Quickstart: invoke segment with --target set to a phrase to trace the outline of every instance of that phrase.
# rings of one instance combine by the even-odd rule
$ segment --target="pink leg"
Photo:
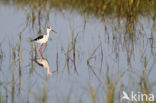
[[[40,55],[42,55],[42,48],[43,44],[42,43],[39,49]]]
[[[42,51],[40,49],[39,51],[40,55],[42,55]]]

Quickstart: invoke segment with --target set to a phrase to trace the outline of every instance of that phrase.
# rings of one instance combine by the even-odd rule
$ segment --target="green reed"
[[[69,63],[69,44],[67,50],[67,51],[65,55],[65,59],[68,72],[70,75]]]
[[[45,84],[44,85],[43,90],[42,103],[47,103],[48,102],[47,93],[47,86],[48,80],[48,76],[46,76]]]
[[[72,31],[72,45],[73,57],[72,62],[73,60],[74,68],[75,72],[77,72],[76,65],[76,55],[75,57],[76,52],[75,47],[76,47],[76,43],[78,35],[78,33],[74,38],[74,33]]]
[[[106,92],[106,97],[104,101],[107,103],[115,103],[115,94],[116,82],[113,77],[110,76],[109,69],[110,69],[107,65],[105,76]]]
[[[71,100],[71,93],[69,93],[66,97],[64,101],[64,103],[72,103],[70,102]]]
[[[12,72],[12,79],[11,83],[12,81],[11,90],[11,99],[12,103],[16,102],[15,101],[15,69],[16,59],[15,61],[16,57],[16,49],[14,47],[12,50],[13,57],[12,62],[13,67],[11,68],[13,69]]]
[[[152,90],[150,81],[148,80],[147,71],[147,61],[145,57],[144,58],[144,68],[142,74],[140,78],[140,83],[139,83],[141,91],[143,94],[150,94]],[[143,103],[151,103],[153,102],[146,101]],[[145,101],[145,96],[144,99]]]
[[[124,15],[125,17],[128,11],[129,13],[132,9],[135,13],[136,14],[143,14],[153,12],[155,12],[156,8],[156,4],[155,0],[143,0],[145,1],[139,0],[103,0],[90,0],[92,1],[86,0],[45,0],[47,1],[39,0],[35,0],[37,1],[31,0],[16,0],[18,1],[10,0],[2,0],[3,3],[6,4],[10,2],[13,2],[13,4],[19,6],[17,7],[29,6],[34,9],[38,9],[40,13],[41,8],[42,9],[46,10],[47,9],[45,5],[49,6],[49,8],[54,8],[54,7],[58,9],[58,10],[67,9],[73,10],[74,9],[78,10],[81,13],[93,14],[97,16],[100,16],[111,15],[112,13],[118,16],[124,17]]]
[[[4,86],[5,92],[5,99],[6,97],[5,103],[8,103],[8,90],[7,86]]]
[[[90,84],[89,88],[89,92],[90,92],[93,103],[97,103],[97,98],[96,91],[94,87],[95,86],[91,86]]]
[[[58,60],[59,62],[58,57],[58,51],[56,54],[56,70],[58,73],[58,65],[59,67]]]
[[[0,103],[3,103],[2,97],[3,99],[1,92],[0,93]]]
[[[19,85],[18,90],[20,94],[21,84],[21,45],[22,39],[21,35],[23,34],[20,33],[19,37],[18,50],[18,59],[19,73]]]
[[[18,8],[19,8],[25,12],[27,16],[27,19],[28,23],[26,24],[31,24],[33,29],[36,24],[37,24],[38,28],[38,34],[42,33],[41,32],[42,24],[45,28],[47,26],[49,21],[49,17],[51,9],[56,8],[56,9],[61,11],[66,9],[72,11],[76,10],[77,11],[81,14],[90,16],[94,16],[98,18],[101,18],[101,20],[105,21],[105,18],[111,16],[109,17],[113,16],[117,17],[118,20],[125,19],[126,19],[126,32],[128,32],[130,37],[133,38],[134,32],[134,23],[135,25],[137,21],[138,23],[138,19],[140,16],[149,15],[154,15],[154,19],[156,16],[156,1],[154,0],[90,0],[92,1],[86,0],[44,0],[46,1],[40,0],[16,0],[18,1],[12,0],[2,0],[1,2],[6,5],[10,3],[10,2],[15,6]],[[25,8],[30,8],[26,10]]]
[[[29,73],[30,75],[33,71],[35,67],[34,64],[33,60],[34,61],[37,57],[37,52],[36,47],[32,41],[30,39],[30,43],[29,41],[31,48],[31,49],[29,53],[31,56],[30,69]],[[35,53],[35,54],[34,55],[34,53]]]

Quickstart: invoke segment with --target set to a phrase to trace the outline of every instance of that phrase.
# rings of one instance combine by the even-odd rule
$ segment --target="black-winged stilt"
[[[51,30],[56,33],[56,31],[52,30],[51,26],[48,26],[47,29],[47,33],[44,35],[42,35],[32,40],[32,41],[36,42],[40,44],[40,46],[39,51],[41,55],[43,53],[41,52],[43,44],[47,43],[48,39],[49,39],[49,35]]]

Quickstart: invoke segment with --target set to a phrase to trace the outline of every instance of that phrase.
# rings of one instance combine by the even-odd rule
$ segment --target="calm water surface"
[[[26,15],[23,11],[13,6],[5,6],[1,4],[0,7],[0,36],[1,34],[0,43],[1,50],[0,71],[0,94],[2,95],[4,103],[7,101],[9,103],[16,102],[39,102],[46,95],[48,103],[57,102],[64,102],[69,96],[72,103],[82,100],[86,103],[91,103],[92,101],[91,88],[96,91],[97,99],[97,103],[104,101],[107,97],[107,84],[106,82],[108,78],[115,83],[115,102],[118,103],[120,100],[120,96],[122,89],[129,93],[130,91],[141,92],[139,83],[140,83],[144,68],[146,67],[147,83],[151,89],[151,93],[156,94],[155,77],[156,79],[156,29],[152,30],[154,22],[152,17],[144,16],[139,16],[138,21],[133,28],[134,30],[134,34],[131,38],[126,31],[126,19],[122,19],[119,21],[114,15],[106,17],[104,21],[98,19],[93,16],[89,16],[82,15],[74,11],[69,11],[67,10],[59,11],[53,8],[50,12],[48,24],[44,25],[45,21],[41,19],[41,34],[44,34],[47,25],[51,25],[57,34],[51,32],[49,42],[44,46],[43,53],[43,57],[48,61],[52,75],[47,77],[46,69],[40,66],[33,61],[35,58],[35,46],[37,50],[36,58],[41,58],[38,51],[40,45],[29,42],[30,40],[40,35],[38,31],[39,26],[35,23],[34,28],[27,20]],[[76,38],[75,51],[75,64],[74,66],[72,38]],[[18,53],[19,39],[21,33],[21,46],[20,50],[21,56],[19,65]],[[20,77],[19,68],[21,65],[21,75]],[[13,53],[13,49],[15,49],[15,59]],[[153,35],[152,40],[151,35]]]

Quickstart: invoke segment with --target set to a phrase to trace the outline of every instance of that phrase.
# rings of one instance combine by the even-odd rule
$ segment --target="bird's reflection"
[[[53,73],[51,72],[50,71],[50,67],[47,59],[42,56],[39,57],[41,58],[35,58],[34,61],[40,66],[46,69],[47,71],[47,75],[51,75]]]

